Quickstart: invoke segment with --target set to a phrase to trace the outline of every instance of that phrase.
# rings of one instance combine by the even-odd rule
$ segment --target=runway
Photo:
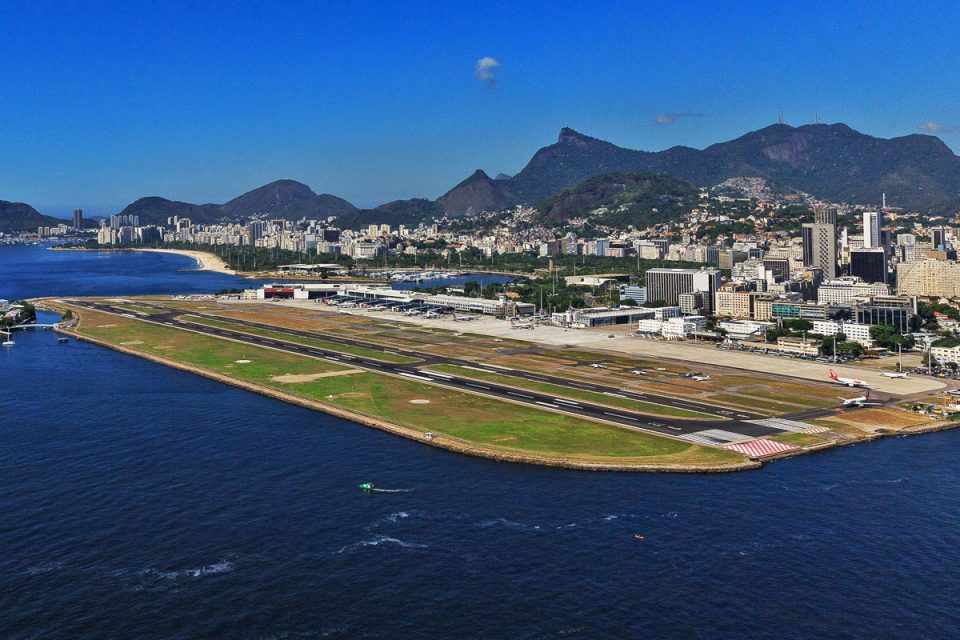
[[[126,309],[108,303],[69,299],[70,304],[101,312],[130,317],[140,321],[157,324],[331,361],[376,372],[396,375],[401,377],[551,410],[577,415],[614,424],[620,427],[674,437],[689,436],[697,441],[723,443],[785,433],[788,431],[746,421],[761,419],[766,416],[692,401],[647,393],[640,393],[602,385],[518,370],[487,366],[476,362],[392,348],[387,351],[419,359],[417,364],[397,364],[243,332],[241,327],[254,328],[352,346],[384,350],[381,345],[346,338],[193,312],[175,312],[163,307],[154,307],[163,312],[148,316],[139,316]],[[494,374],[507,375],[582,391],[588,391],[672,407],[724,416],[724,420],[697,420],[663,416],[651,416],[624,409],[468,378],[422,370],[418,368],[433,364],[466,366]],[[188,315],[240,325],[237,330],[213,327],[178,317]]]

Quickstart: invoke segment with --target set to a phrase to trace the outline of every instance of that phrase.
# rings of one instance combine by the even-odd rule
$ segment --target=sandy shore
[[[173,249],[159,249],[146,248],[142,249],[130,249],[135,251],[154,252],[177,254],[189,257],[196,261],[198,270],[205,270],[232,275],[236,275],[236,271],[229,269],[224,261],[214,254],[202,251]]]

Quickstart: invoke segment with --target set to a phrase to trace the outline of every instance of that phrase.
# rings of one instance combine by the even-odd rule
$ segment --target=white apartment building
[[[842,304],[851,302],[859,298],[866,298],[877,296],[890,295],[889,286],[884,283],[866,283],[851,277],[824,281],[817,290],[817,303],[822,304]]]
[[[746,320],[728,320],[717,323],[717,327],[727,332],[727,336],[732,339],[742,340],[752,337],[764,336],[767,330],[776,326],[773,322],[761,322]]]
[[[362,259],[367,260],[372,259],[376,259],[380,254],[382,247],[379,242],[357,242],[352,245],[352,257],[355,259]]]
[[[813,320],[813,325],[812,332],[826,336],[831,336],[839,334],[845,335],[847,339],[858,343],[866,348],[873,347],[873,342],[870,335],[870,325],[855,323],[847,323],[825,320]]]
[[[642,319],[638,321],[638,332],[646,334],[662,334],[662,332],[664,321],[659,319]]]
[[[706,325],[706,317],[697,315],[679,317],[671,318],[664,322],[661,333],[665,338],[672,339],[681,339],[696,332],[704,330]]]
[[[930,347],[930,353],[935,362],[942,364],[952,363],[955,364],[960,364],[960,345],[952,347]]]
[[[703,316],[684,316],[682,317],[673,317],[665,320],[649,319],[641,319],[638,323],[638,333],[657,334],[669,339],[681,339],[695,332],[704,330],[707,319]]]

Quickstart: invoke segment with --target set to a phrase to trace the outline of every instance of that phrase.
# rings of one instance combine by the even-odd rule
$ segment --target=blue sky
[[[145,194],[196,202],[220,202],[274,179],[291,177],[365,207],[405,196],[436,197],[478,167],[491,173],[518,171],[537,148],[553,142],[562,125],[632,148],[656,150],[679,144],[702,147],[772,123],[781,109],[788,123],[844,122],[866,133],[887,137],[932,130],[955,149],[960,145],[958,4],[888,2],[838,3],[589,2],[501,3],[139,2],[37,1],[0,3],[0,199],[26,201],[49,213],[64,214],[75,205],[106,214]],[[476,63],[485,56],[495,60],[485,77],[477,77]]]

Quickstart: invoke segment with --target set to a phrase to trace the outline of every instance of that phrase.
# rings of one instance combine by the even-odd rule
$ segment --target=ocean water
[[[17,334],[17,345],[0,353],[0,638],[531,638],[953,638],[960,624],[958,577],[960,431],[881,441],[783,461],[753,472],[724,475],[586,473],[528,467],[457,456],[84,343],[57,344],[51,333]],[[101,261],[79,254],[50,254],[36,248],[0,248],[0,298],[53,294],[194,291],[231,285],[228,278],[190,271],[189,259],[147,254],[115,254]],[[365,481],[406,492],[366,495],[355,487]]]

